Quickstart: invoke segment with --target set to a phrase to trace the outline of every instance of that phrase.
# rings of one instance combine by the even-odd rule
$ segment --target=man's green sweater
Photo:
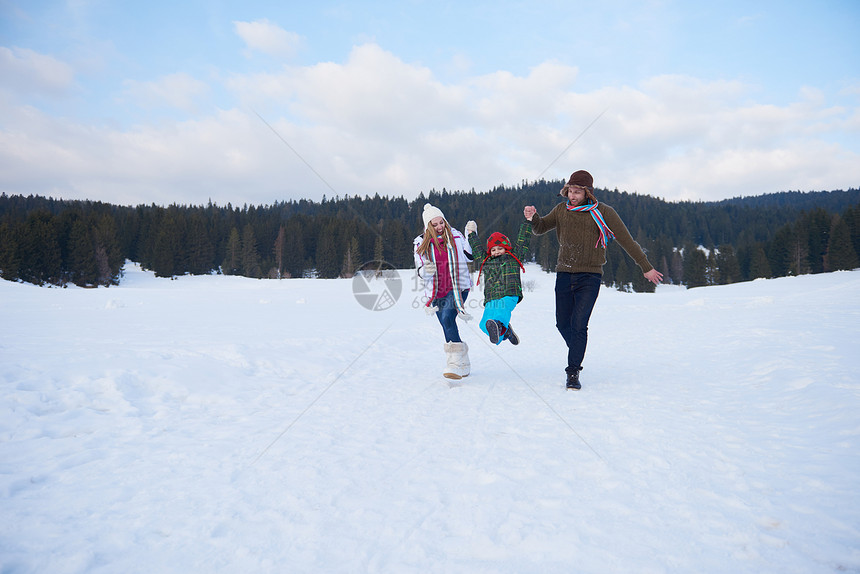
[[[603,266],[606,262],[605,248],[598,244],[599,232],[598,227],[591,214],[587,212],[568,211],[565,202],[561,202],[544,217],[535,214],[531,220],[532,229],[537,236],[555,228],[558,237],[559,247],[556,271],[573,273],[582,272],[602,274]],[[644,274],[653,269],[644,252],[631,235],[623,222],[614,209],[604,203],[600,203],[597,207],[619,244],[634,260]]]

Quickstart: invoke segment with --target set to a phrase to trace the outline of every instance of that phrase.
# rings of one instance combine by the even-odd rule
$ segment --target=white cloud
[[[31,193],[65,198],[94,199],[120,204],[155,203],[165,205],[172,203],[203,204],[210,198],[221,203],[271,203],[292,193],[299,195],[305,190],[283,185],[277,178],[283,174],[284,152],[270,143],[270,135],[257,119],[237,111],[223,111],[202,120],[152,126],[140,126],[124,131],[105,126],[95,127],[50,117],[29,106],[9,110],[0,119],[5,128],[0,131],[0,171],[3,175],[0,191],[11,193]]]
[[[820,142],[805,142],[801,144],[788,144],[778,147],[752,149],[732,148],[710,151],[698,149],[676,158],[663,158],[653,163],[647,172],[633,173],[631,169],[619,174],[619,188],[634,192],[646,193],[672,200],[685,200],[719,199],[789,190],[811,191],[855,187],[860,179],[860,169],[854,168],[860,158],[857,154]]]
[[[287,31],[266,19],[249,22],[234,21],[235,30],[245,43],[248,49],[245,54],[250,56],[252,52],[260,52],[267,55],[279,58],[289,58],[293,56],[301,43],[301,38],[298,34]]]
[[[0,191],[92,198],[123,203],[154,202],[260,204],[291,198],[319,199],[323,194],[413,196],[433,188],[486,191],[499,184],[515,185],[536,178],[604,110],[605,114],[543,175],[557,180],[582,167],[594,173],[597,185],[670,199],[717,199],[794,189],[810,190],[855,187],[860,183],[860,154],[837,140],[845,137],[844,124],[858,117],[857,107],[833,106],[822,92],[804,91],[788,106],[755,102],[755,88],[736,82],[708,82],[684,76],[659,76],[639,85],[590,90],[577,87],[578,69],[548,61],[522,76],[501,72],[444,83],[429,68],[406,63],[375,44],[355,47],[345,62],[283,67],[278,73],[234,75],[225,84],[240,104],[199,120],[139,127],[127,131],[78,124],[46,116],[32,108],[0,106]],[[195,79],[177,74],[149,84],[128,84],[129,92],[182,107],[191,105],[203,88]],[[291,147],[287,146],[254,114],[256,110]]]
[[[38,94],[56,96],[64,94],[74,86],[74,70],[70,65],[52,56],[39,53],[29,49],[13,47],[9,48],[0,46],[0,77],[3,77],[3,88],[22,94]]]
[[[124,83],[124,96],[133,100],[143,108],[152,108],[166,105],[170,107],[192,112],[196,110],[196,100],[210,91],[208,85],[184,73],[176,73],[162,77],[155,81],[141,82],[127,79]]]

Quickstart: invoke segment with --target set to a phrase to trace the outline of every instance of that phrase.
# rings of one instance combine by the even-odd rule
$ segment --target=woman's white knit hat
[[[438,208],[428,203],[425,204],[422,216],[425,229],[427,227],[430,221],[438,217],[441,217],[447,221],[442,211]]]

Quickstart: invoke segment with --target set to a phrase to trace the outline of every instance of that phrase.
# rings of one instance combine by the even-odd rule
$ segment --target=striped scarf
[[[589,212],[597,225],[600,234],[595,247],[601,246],[605,249],[611,241],[615,240],[615,235],[607,225],[601,213],[597,208],[599,204],[596,200],[592,203],[578,206],[572,206],[569,202],[566,206],[568,211],[585,212]]]
[[[448,256],[448,267],[449,273],[452,283],[452,287],[454,302],[459,314],[466,318],[472,318],[465,310],[461,290],[459,283],[459,261],[456,247],[456,241],[452,241],[452,244],[446,245]],[[435,299],[438,286],[438,280],[434,280],[433,296],[427,303],[428,308]],[[435,249],[431,246],[429,251],[431,259],[435,265],[436,262]]]

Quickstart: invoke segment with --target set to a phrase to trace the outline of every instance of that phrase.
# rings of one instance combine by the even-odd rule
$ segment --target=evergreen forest
[[[495,230],[515,239],[525,205],[534,205],[544,215],[562,199],[557,194],[564,182],[540,180],[511,187],[500,186],[487,192],[432,191],[413,200],[377,196],[288,201],[266,206],[217,206],[156,205],[120,206],[100,202],[0,194],[0,278],[49,286],[77,285],[86,287],[119,284],[126,260],[134,261],[161,277],[218,273],[258,278],[349,277],[365,263],[383,261],[399,269],[413,268],[412,241],[421,231],[421,213],[427,201],[441,208],[453,226],[462,229],[468,219],[475,219],[482,240]],[[713,202],[674,202],[616,190],[596,189],[598,200],[613,206],[666,281],[689,288],[766,278],[860,268],[860,191],[785,192]],[[603,280],[606,285],[629,291],[653,290],[631,258],[615,242],[609,246]],[[531,256],[545,271],[554,271],[558,247],[554,231],[532,239]]]

